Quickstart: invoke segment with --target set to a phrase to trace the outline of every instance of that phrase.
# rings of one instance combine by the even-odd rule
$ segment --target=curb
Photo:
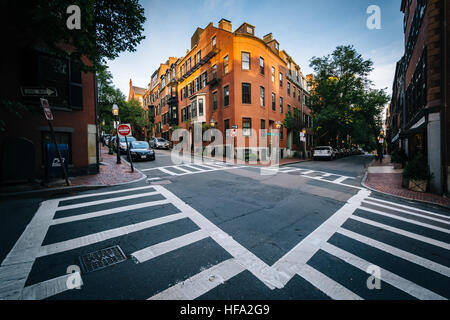
[[[104,188],[121,186],[140,182],[146,179],[148,177],[144,173],[134,167],[134,170],[141,174],[141,177],[135,180],[127,182],[123,182],[115,184],[109,185],[87,185],[73,186],[53,188],[35,190],[19,192],[7,193],[0,193],[0,200],[9,200],[9,198],[20,196],[38,196],[42,194],[48,195],[52,195],[56,193],[76,191],[74,192],[81,192],[100,189]],[[130,163],[123,159],[121,160],[131,167]]]
[[[395,195],[385,192],[383,192],[373,188],[366,185],[366,181],[368,176],[368,172],[366,168],[366,170],[364,176],[361,182],[361,185],[365,188],[369,189],[371,191],[385,195],[392,197],[401,199],[416,203],[421,204],[431,205],[436,207],[441,208],[448,210],[450,209],[449,207],[437,203],[421,200],[417,200]]]

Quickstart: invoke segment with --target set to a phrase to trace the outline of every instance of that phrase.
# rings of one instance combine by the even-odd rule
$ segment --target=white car
[[[334,160],[336,158],[336,154],[334,149],[332,147],[326,146],[319,146],[314,149],[313,159],[315,160],[322,159]]]

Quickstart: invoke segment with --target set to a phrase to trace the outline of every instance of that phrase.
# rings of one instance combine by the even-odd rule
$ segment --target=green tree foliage
[[[106,132],[112,133],[113,129],[113,124],[114,118],[112,114],[112,108],[113,104],[117,104],[119,108],[119,115],[121,123],[130,123],[134,133],[142,132],[143,127],[149,129],[150,127],[149,117],[146,110],[145,110],[140,106],[138,101],[132,100],[127,102],[125,95],[118,89],[112,85],[112,76],[107,67],[101,65],[97,73],[98,91],[98,100],[99,116],[100,122],[104,121],[105,125],[101,128]]]
[[[123,51],[135,51],[138,44],[145,38],[142,34],[145,21],[144,10],[137,0],[25,0],[2,0],[1,11],[8,15],[4,33],[13,37],[14,42],[24,46],[32,46],[38,44],[42,44],[54,53],[61,55],[67,55],[66,49],[62,49],[61,45],[65,44],[75,49],[70,54],[74,61],[81,61],[80,57],[86,57],[94,65],[89,67],[79,64],[80,68],[87,70],[97,69],[106,59],[113,60]],[[78,5],[81,11],[81,29],[68,30],[66,21],[70,16],[67,12],[67,8],[72,5]]]
[[[367,78],[373,69],[373,64],[372,60],[366,60],[351,46],[338,46],[332,54],[321,58],[312,57],[310,65],[314,70],[314,80],[309,84],[312,88],[308,104],[311,109],[314,120],[314,126],[320,141],[330,141],[335,146],[340,145],[342,140],[364,146],[368,149],[376,148],[376,138],[381,128],[381,114],[383,107],[390,99],[384,90],[375,90],[371,88],[372,82]],[[350,141],[346,140],[349,135]]]

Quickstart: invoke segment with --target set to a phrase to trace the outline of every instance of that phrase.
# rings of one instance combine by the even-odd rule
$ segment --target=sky
[[[366,59],[371,59],[374,63],[374,70],[370,76],[376,89],[387,88],[387,92],[391,95],[396,62],[402,57],[404,50],[403,16],[400,10],[401,0],[219,0],[141,0],[147,20],[144,26],[145,39],[138,45],[135,52],[125,52],[113,61],[109,61],[108,65],[113,76],[113,83],[128,97],[129,79],[133,79],[133,85],[146,88],[154,71],[171,56],[181,58],[190,47],[191,36],[198,27],[204,28],[212,21],[215,27],[223,17],[233,23],[233,31],[243,23],[247,22],[255,26],[255,35],[261,38],[271,32],[280,44],[280,49],[284,49],[300,66],[303,74],[313,73],[309,65],[312,57],[320,57],[330,54],[337,46],[351,44]],[[381,10],[381,29],[370,30],[366,23],[370,16],[367,10],[370,5],[377,5]]]

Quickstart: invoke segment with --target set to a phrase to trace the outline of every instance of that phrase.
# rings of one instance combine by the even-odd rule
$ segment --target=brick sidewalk
[[[393,166],[390,162],[390,156],[385,156],[382,163],[378,161],[374,160],[369,167],[369,170],[367,175],[366,186],[372,189],[395,196],[411,200],[419,201],[438,205],[450,208],[450,199],[437,195],[429,193],[414,192],[402,187],[402,175],[401,170],[394,170]]]
[[[95,175],[83,176],[75,177],[70,179],[73,186],[82,186],[104,185],[109,186],[124,183],[131,182],[139,179],[143,176],[138,172],[131,173],[131,167],[126,163],[122,160],[122,164],[116,164],[117,158],[116,154],[110,155],[108,153],[109,150],[105,147],[101,146],[100,153],[101,153],[100,157],[101,161],[104,165],[100,165],[100,173]]]

